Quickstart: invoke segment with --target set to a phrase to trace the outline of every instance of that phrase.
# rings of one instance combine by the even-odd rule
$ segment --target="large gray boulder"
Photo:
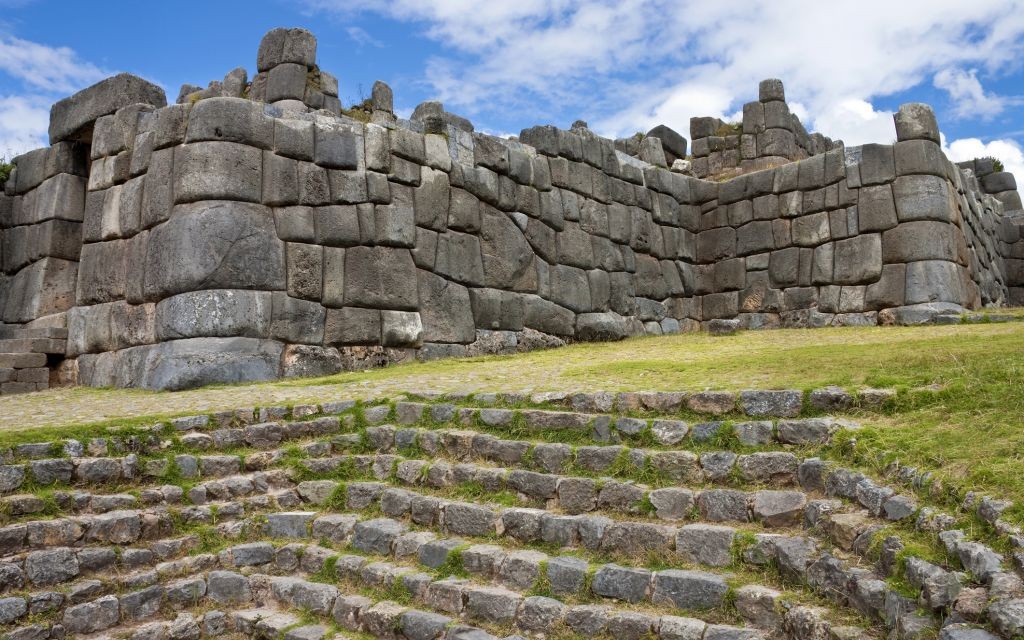
[[[233,202],[200,202],[176,207],[170,220],[151,231],[146,264],[146,296],[151,299],[199,289],[248,289],[285,290],[284,245],[277,237],[274,221],[269,209],[258,205]]]
[[[268,337],[271,319],[271,292],[219,289],[188,292],[164,299],[156,305],[156,338],[161,341],[195,337],[227,337],[242,336],[262,338]]]
[[[963,279],[960,272],[960,268],[955,263],[943,260],[924,260],[907,264],[906,278],[905,301],[908,305],[921,303],[940,302],[950,302],[960,304],[964,302],[966,297],[963,287]]]
[[[893,116],[898,140],[929,140],[936,143],[940,143],[939,130],[934,113],[929,105],[921,103],[908,103],[900,106],[898,112]]]
[[[49,140],[51,145],[64,140],[75,139],[98,118],[111,114],[124,106],[139,103],[162,107],[167,105],[165,93],[160,87],[141,78],[127,73],[123,73],[108,78],[54,104],[50,111]]]
[[[576,319],[576,337],[585,341],[604,341],[624,339],[628,334],[628,328],[624,319],[616,313],[583,313],[578,315]]]
[[[232,383],[270,380],[278,377],[283,346],[280,342],[250,338],[219,338],[205,337],[165,342],[150,349],[135,384],[144,388],[162,390],[180,390],[221,383]],[[131,361],[125,363],[130,369]]]
[[[203,141],[217,141],[234,142],[269,150],[275,143],[275,119],[267,115],[262,104],[247,99],[223,97],[201,100],[192,107],[189,114],[185,141],[189,143]],[[291,122],[282,120],[282,130]]]
[[[624,567],[614,564],[607,564],[600,567],[594,575],[592,589],[595,594],[632,603],[640,602],[648,595],[651,582],[651,572],[646,569]]]
[[[423,340],[429,342],[452,343],[470,343],[475,339],[476,333],[469,293],[466,288],[427,271],[417,270],[418,292],[421,309],[420,314],[423,326]]]
[[[0,296],[3,304],[3,322],[24,323],[46,315],[68,310],[75,304],[77,275],[79,264],[75,262],[49,257],[37,261],[24,268],[4,283],[4,296]]]
[[[309,68],[315,64],[316,58],[317,42],[315,36],[306,29],[298,28],[275,28],[268,32],[262,39],[259,45],[257,57],[257,70],[261,72],[269,70],[278,65],[285,63],[292,63],[301,64]]]
[[[662,124],[654,127],[647,134],[648,137],[660,138],[667,162],[670,166],[677,159],[685,159],[687,154],[687,139],[674,130]]]
[[[346,304],[387,309],[414,309],[418,303],[417,279],[415,265],[408,249],[384,247],[360,247],[349,248],[345,254],[344,300]]]
[[[486,207],[481,215],[480,248],[483,262],[484,284],[491,287],[507,288],[517,283],[534,263],[534,253],[522,232],[506,214]]]
[[[181,146],[175,152],[173,192],[178,203],[202,200],[234,200],[248,202],[260,202],[262,195],[262,155],[258,149],[240,143],[217,141],[194,142]]]
[[[700,571],[666,570],[656,573],[653,582],[652,601],[658,604],[670,604],[685,610],[706,609],[720,606],[729,588],[721,576]]]

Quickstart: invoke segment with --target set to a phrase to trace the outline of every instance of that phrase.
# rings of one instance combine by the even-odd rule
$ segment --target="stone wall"
[[[744,104],[741,124],[729,124],[716,117],[697,117],[691,119],[690,132],[693,143],[692,174],[701,178],[720,176],[732,177],[738,170],[746,172],[764,169],[824,153],[838,145],[820,133],[809,134],[797,116],[791,112],[786,101],[782,81],[770,78],[759,84],[759,100]]]
[[[184,87],[179,105],[135,104],[148,90],[124,91],[118,109],[88,88],[89,108],[76,108],[75,96],[56,113],[94,113],[92,122],[61,126],[80,138],[20,157],[0,208],[7,207],[3,235],[5,272],[58,262],[69,265],[76,296],[44,295],[32,309],[18,301],[21,272],[5,282],[5,321],[21,323],[67,309],[68,351],[83,384],[169,388],[330,372],[409,360],[503,352],[696,328],[710,320],[735,318],[747,328],[919,322],[935,315],[1021,298],[1024,259],[1019,227],[1004,211],[1012,200],[1006,181],[958,169],[941,154],[934,115],[924,105],[905,105],[896,118],[898,142],[845,149],[823,137],[799,135],[776,80],[762,83],[761,101],[745,107],[742,140],[768,168],[718,183],[671,171],[655,130],[640,142],[639,160],[578,124],[568,131],[549,126],[527,128],[516,141],[483,135],[436,103],[425,103],[411,122],[395,118],[387,85],[377,83],[370,101],[341,112],[334,77],[315,66],[315,39],[302,30],[274,30],[261,43],[257,77],[249,84],[239,69],[207,88]],[[33,250],[35,264],[7,248],[23,226],[48,219],[24,216],[29,195],[72,182],[79,190],[59,200],[81,237]],[[42,161],[74,148],[82,148],[77,165]],[[685,151],[685,139],[665,146]],[[986,182],[1001,190],[988,196]]]
[[[977,234],[991,246],[988,254],[1002,256],[1003,273],[1007,296],[1005,302],[1014,306],[1024,306],[1024,213],[1014,176],[1006,171],[995,171],[993,158],[958,163],[965,180],[970,181],[972,194],[990,194],[991,198],[976,197],[970,204],[972,227],[984,226],[985,230]],[[999,302],[998,296],[990,295],[984,302]],[[998,264],[1000,260],[991,260],[991,263]]]
[[[74,305],[79,256],[81,250],[83,210],[87,171],[87,160],[84,147],[73,142],[62,142],[48,148],[35,150],[20,157],[0,199],[0,253],[2,257],[3,285],[0,289],[0,319],[5,323],[26,323],[46,315],[67,311]]]

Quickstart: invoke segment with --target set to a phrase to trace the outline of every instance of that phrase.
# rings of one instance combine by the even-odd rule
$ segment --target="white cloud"
[[[48,145],[49,108],[52,100],[41,96],[0,96],[0,157],[10,158],[26,151]]]
[[[968,71],[954,68],[947,68],[939,71],[934,77],[934,86],[947,92],[954,103],[954,112],[957,117],[965,118],[974,116],[986,119],[993,117],[1003,111],[1006,100],[994,94],[986,93],[977,77],[977,71],[973,69]]]
[[[11,157],[35,148],[48,146],[49,107],[57,100],[112,74],[82,59],[69,47],[54,47],[6,35],[0,33],[0,73],[15,79],[25,90],[20,93],[9,88],[7,95],[0,95],[0,156]]]
[[[756,83],[767,76],[783,78],[792,103],[800,103],[823,134],[860,143],[889,131],[884,112],[875,109],[871,99],[903,91],[935,77],[959,91],[960,99],[991,112],[1001,98],[970,86],[973,70],[996,74],[1019,68],[1024,42],[1024,11],[1020,0],[904,0],[863,0],[857,3],[809,3],[803,0],[757,0],[711,4],[702,0],[522,0],[518,2],[479,3],[472,0],[305,0],[315,8],[343,14],[369,10],[423,26],[424,33],[442,46],[444,53],[426,62],[426,77],[437,99],[470,113],[489,110],[508,118],[529,109],[533,120],[553,111],[587,119],[602,133],[624,135],[662,121],[687,135],[690,116],[732,114],[747,100],[756,99]]]
[[[385,46],[382,42],[372,36],[365,30],[357,26],[351,26],[346,28],[346,32],[351,39],[359,46],[372,46],[378,48]]]
[[[53,47],[13,37],[1,37],[0,42],[0,70],[39,90],[63,93],[73,92],[84,86],[101,80],[109,74],[93,64],[80,60],[72,49],[65,47]]]
[[[949,158],[955,162],[965,161],[985,157],[993,157],[997,159],[1004,165],[1004,169],[1014,174],[1017,179],[1024,180],[1024,151],[1018,143],[1009,139],[995,139],[986,143],[977,138],[967,138],[956,140],[944,146],[944,150]]]
[[[734,120],[735,114],[726,114],[732,100],[729,91],[710,85],[689,84],[675,87],[667,91],[654,93],[636,104],[590,124],[593,129],[601,135],[612,137],[627,135],[640,131],[645,132],[660,123],[677,123],[670,125],[682,132],[684,136],[689,137],[689,121],[691,117],[705,116],[718,117],[724,120]]]
[[[849,146],[854,146],[872,142],[887,143],[895,140],[896,135],[893,114],[889,112],[876,110],[871,103],[861,99],[850,98],[827,105],[820,109],[813,121],[814,129],[824,132],[831,138],[842,141]]]

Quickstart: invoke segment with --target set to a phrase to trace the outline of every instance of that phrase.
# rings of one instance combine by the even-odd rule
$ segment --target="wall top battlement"
[[[132,76],[118,75],[57,103],[51,113],[51,147],[21,155],[0,199],[0,311],[7,332],[66,331],[66,343],[48,345],[67,377],[89,384],[169,388],[329,372],[406,360],[515,351],[585,340],[668,333],[722,324],[750,328],[922,322],[980,306],[1024,303],[1024,217],[1013,177],[982,161],[954,166],[938,145],[938,124],[927,105],[904,104],[895,116],[897,142],[851,147],[807,131],[788,110],[781,81],[765,80],[737,126],[702,117],[691,121],[692,150],[683,136],[663,125],[630,139],[603,139],[579,121],[567,130],[545,125],[524,129],[516,140],[487,136],[437,102],[421,103],[408,120],[395,117],[391,88],[378,81],[365,102],[342,107],[336,77],[318,67],[314,35],[302,29],[274,29],[260,43],[254,78],[238,67],[205,88],[186,84],[170,106],[159,88]]]

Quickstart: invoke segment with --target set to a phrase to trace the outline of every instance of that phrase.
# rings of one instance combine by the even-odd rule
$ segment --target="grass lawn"
[[[966,487],[1015,500],[1024,510],[1024,323],[980,323],[969,325],[926,327],[887,327],[757,331],[720,338],[699,334],[633,339],[617,343],[581,344],[561,349],[517,355],[419,363],[321,378],[203,389],[177,393],[159,393],[134,390],[59,389],[41,393],[0,398],[0,445],[95,430],[91,425],[150,422],[156,417],[247,406],[289,403],[423,391],[486,390],[527,391],[558,390],[686,390],[762,388],[813,388],[833,384],[852,389],[862,386],[895,387],[901,391],[895,406],[884,415],[870,414],[860,417],[866,428],[857,434],[862,464],[888,453],[905,463],[932,470],[948,485]],[[940,390],[921,394],[910,390],[931,385]]]

